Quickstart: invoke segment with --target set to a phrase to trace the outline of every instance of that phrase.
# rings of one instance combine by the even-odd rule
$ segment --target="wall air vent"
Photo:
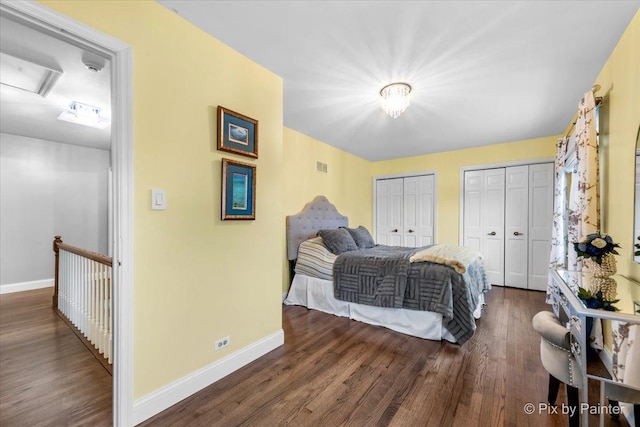
[[[328,173],[327,164],[319,161],[317,161],[316,164],[316,171],[320,173],[326,174]]]

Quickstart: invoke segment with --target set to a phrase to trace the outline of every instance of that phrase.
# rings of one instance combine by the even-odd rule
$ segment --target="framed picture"
[[[218,150],[230,152],[254,158],[258,158],[258,121],[220,106],[217,107],[218,116],[218,139],[217,146]]]
[[[255,220],[256,173],[256,166],[222,158],[222,220]]]

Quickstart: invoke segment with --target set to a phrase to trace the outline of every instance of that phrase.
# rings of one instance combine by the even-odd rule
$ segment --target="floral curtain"
[[[554,197],[554,209],[552,243],[550,257],[550,268],[566,268],[570,270],[581,270],[581,263],[572,247],[572,243],[578,241],[584,236],[599,231],[600,226],[599,183],[599,168],[597,138],[595,123],[595,99],[592,91],[588,91],[579,104],[578,115],[575,125],[575,130],[571,138],[565,138],[559,141],[555,164],[556,182]],[[567,188],[566,171],[567,152],[575,151],[575,173],[572,173],[569,188]],[[547,303],[552,303],[548,286],[547,291]],[[568,207],[565,197],[568,190]],[[565,233],[565,219],[566,221],[566,236]],[[551,277],[548,284],[551,285]]]
[[[550,260],[550,269],[566,268],[567,252],[567,247],[564,234],[565,214],[566,210],[565,201],[565,188],[566,184],[565,171],[565,161],[569,140],[566,136],[565,138],[558,140],[556,157],[555,162],[555,172],[554,205]],[[548,282],[546,302],[550,304],[553,302],[549,290],[553,283],[551,276],[549,276]]]
[[[614,321],[613,324],[613,372],[616,380],[636,387],[640,387],[640,363],[636,362],[640,359],[640,346],[638,343],[640,340],[640,325],[631,325],[627,323]]]
[[[577,202],[578,216],[578,239],[589,234],[599,232],[600,228],[599,178],[599,167],[597,137],[595,123],[595,100],[593,92],[589,91],[585,95],[579,106],[578,118],[576,124],[576,148],[578,187]]]

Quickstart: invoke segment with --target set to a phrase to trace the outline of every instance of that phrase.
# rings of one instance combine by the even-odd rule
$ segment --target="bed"
[[[484,301],[484,294],[490,289],[480,254],[467,260],[466,267],[453,264],[444,265],[439,258],[425,258],[433,261],[420,260],[421,255],[444,245],[420,248],[402,248],[377,245],[351,248],[337,255],[331,253],[326,247],[330,242],[328,231],[347,229],[352,234],[362,230],[348,228],[348,218],[340,214],[325,196],[319,196],[306,205],[300,213],[286,217],[287,255],[292,265],[293,281],[283,304],[298,305],[374,325],[381,326],[409,335],[432,340],[444,340],[463,345],[475,332],[475,320],[480,318]],[[387,257],[386,252],[395,252],[394,261],[399,255],[400,265],[393,261],[382,271],[377,278],[364,278],[358,275],[366,274],[374,262]],[[353,290],[352,285],[356,288],[376,288],[359,294],[357,289]],[[388,286],[385,292],[376,292],[383,286]],[[324,237],[318,237],[319,231]]]

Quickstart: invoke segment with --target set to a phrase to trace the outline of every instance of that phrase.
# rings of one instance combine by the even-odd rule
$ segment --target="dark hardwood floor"
[[[79,339],[54,312],[51,306],[52,288],[0,295],[0,427],[21,426],[112,426],[112,378]]]
[[[375,426],[566,426],[566,415],[543,414],[526,415],[523,408],[528,401],[536,405],[546,400],[547,376],[539,361],[539,338],[531,326],[531,319],[536,312],[547,309],[543,293],[496,287],[487,295],[488,304],[474,337],[463,346],[414,338],[380,328],[299,307],[282,306],[285,345],[141,424],[145,426]],[[0,426],[99,426],[111,424],[111,378],[78,339],[52,311],[50,305],[50,289],[0,296]],[[629,425],[623,421],[616,422],[607,416],[605,426]],[[557,403],[567,402],[562,387]],[[590,396],[597,397],[597,387],[594,383]],[[597,425],[597,417],[591,416],[590,425]]]
[[[486,309],[473,338],[463,346],[409,337],[389,330],[299,307],[283,306],[285,345],[147,421],[143,426],[378,426],[563,426],[568,424],[566,416],[543,413],[526,416],[523,405],[530,402],[536,405],[546,400],[548,376],[539,360],[539,337],[531,326],[531,319],[537,311],[549,309],[541,292],[495,287],[488,295]],[[567,402],[563,386],[557,403]],[[627,425],[613,421],[607,417],[605,425]],[[597,426],[597,417],[593,416],[589,423]],[[597,396],[597,387],[590,395]]]

